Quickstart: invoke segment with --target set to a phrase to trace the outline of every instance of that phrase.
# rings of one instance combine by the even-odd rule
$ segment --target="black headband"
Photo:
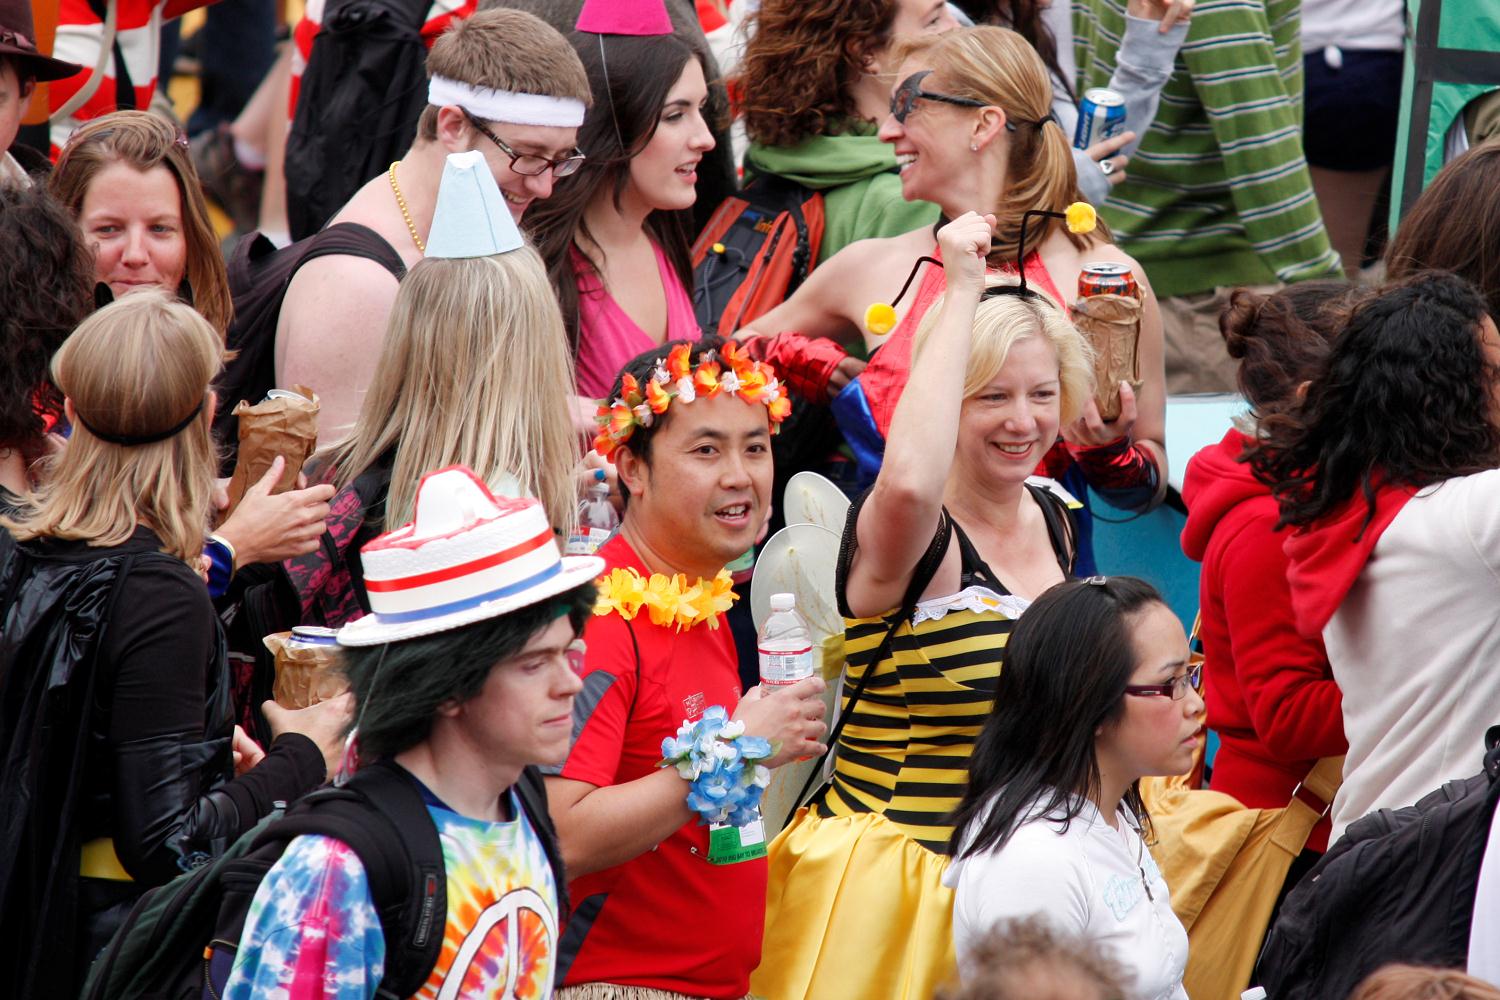
[[[182,420],[170,428],[159,432],[139,435],[115,434],[99,430],[78,414],[78,422],[97,438],[107,442],[123,446],[134,446],[155,443],[173,437],[189,426],[202,411],[204,401],[200,400],[190,413]]]

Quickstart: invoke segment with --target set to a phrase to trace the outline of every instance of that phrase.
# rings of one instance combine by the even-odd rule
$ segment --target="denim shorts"
[[[1309,165],[1333,170],[1366,171],[1388,166],[1393,162],[1401,95],[1403,55],[1400,51],[1341,50],[1341,66],[1332,66],[1324,48],[1304,55],[1304,152]]]

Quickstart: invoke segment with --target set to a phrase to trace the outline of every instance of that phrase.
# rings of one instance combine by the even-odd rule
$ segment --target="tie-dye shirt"
[[[417,996],[426,1000],[545,1000],[552,996],[557,950],[557,889],[545,851],[514,792],[508,793],[516,821],[488,822],[460,816],[427,794],[429,812],[439,832],[447,876],[447,914],[445,940],[438,963]],[[225,992],[225,1000],[365,1000],[373,996],[383,974],[386,945],[365,872],[357,855],[343,842],[323,836],[302,836],[294,839],[256,891]]]

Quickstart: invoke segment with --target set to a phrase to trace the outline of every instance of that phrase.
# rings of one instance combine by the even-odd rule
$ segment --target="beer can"
[[[319,626],[293,626],[287,645],[291,647],[307,648],[312,647],[336,647],[338,630]]]
[[[1118,135],[1125,129],[1126,113],[1123,96],[1107,88],[1094,88],[1086,91],[1079,104],[1079,115],[1074,138],[1075,147],[1083,149],[1095,143]]]
[[[1107,294],[1140,298],[1139,288],[1133,272],[1129,265],[1116,262],[1093,262],[1084,264],[1080,272],[1078,282],[1078,298],[1085,298]]]
[[[275,399],[290,399],[305,400],[301,393],[291,390],[276,388],[268,390],[263,402],[268,402]]]

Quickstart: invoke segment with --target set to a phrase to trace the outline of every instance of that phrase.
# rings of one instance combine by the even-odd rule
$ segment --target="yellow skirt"
[[[922,847],[881,815],[820,816],[805,807],[769,846],[769,886],[762,962],[751,978],[751,993],[767,1000],[930,1000],[938,987],[957,977],[951,929],[953,893],[940,882],[949,860]]]

